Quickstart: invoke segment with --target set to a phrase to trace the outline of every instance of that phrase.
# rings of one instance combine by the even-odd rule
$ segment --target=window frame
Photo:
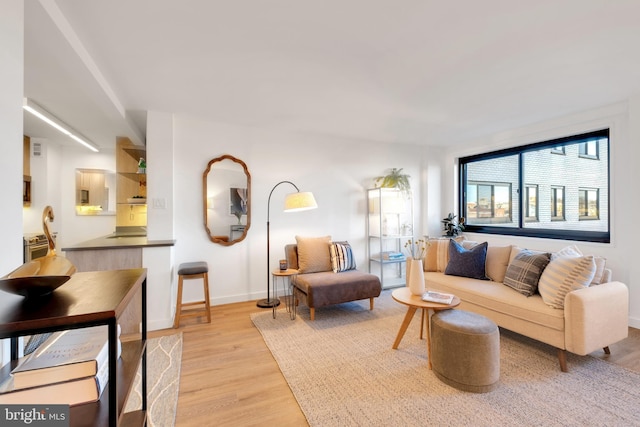
[[[507,188],[507,192],[509,195],[509,204],[511,205],[512,201],[511,194],[511,184],[502,182],[492,181],[474,181],[471,183],[477,187],[483,186],[484,187],[491,187],[491,217],[483,217],[486,218],[503,218],[503,217],[495,217],[496,211],[495,197],[496,191],[496,187]],[[510,211],[508,218],[512,221],[512,214]],[[479,189],[476,187],[476,194],[479,194]],[[476,206],[480,205],[476,202]],[[501,220],[497,222],[503,222]]]
[[[565,210],[565,205],[566,195],[565,186],[555,185],[551,185],[551,221],[566,221]],[[559,189],[562,195],[562,215],[557,215],[558,211],[558,199],[557,195]]]
[[[579,144],[579,157],[588,159],[599,160],[599,147],[598,140],[593,140],[591,141],[587,141]],[[595,155],[589,154],[588,145],[592,143],[595,144]]]
[[[524,199],[523,203],[524,207],[524,222],[539,222],[539,189],[537,184],[525,184],[524,189]],[[530,193],[532,189],[535,189],[535,205],[533,215],[531,215],[530,208],[530,201],[531,195]]]
[[[579,220],[582,221],[600,220],[600,190],[597,188],[593,188],[579,187],[578,191],[579,199],[583,192],[587,196],[591,191],[596,193],[595,199],[596,207],[597,214],[595,216],[585,215],[582,214],[582,209],[580,209],[580,202],[578,202],[579,208]],[[586,198],[586,211],[589,212],[589,205],[590,201],[589,197],[584,197]]]
[[[545,149],[552,149],[560,145],[568,145],[605,139],[608,152],[606,169],[607,173],[607,208],[606,231],[574,230],[543,228],[525,228],[524,204],[524,196],[514,198],[513,203],[520,203],[517,212],[521,213],[517,217],[511,216],[516,227],[505,227],[495,226],[491,224],[484,225],[465,223],[465,231],[474,233],[531,237],[602,243],[610,243],[611,235],[611,170],[610,166],[611,152],[610,129],[606,128],[581,134],[509,148],[458,158],[458,216],[462,218],[466,216],[466,204],[467,164],[479,161],[517,155],[519,163],[518,169],[519,177],[519,189],[525,188],[524,176],[523,157],[525,153]],[[564,190],[564,199],[563,214],[566,219],[567,194]],[[601,192],[599,192],[598,201],[598,212],[600,217],[602,207]],[[512,206],[512,211],[516,208]]]

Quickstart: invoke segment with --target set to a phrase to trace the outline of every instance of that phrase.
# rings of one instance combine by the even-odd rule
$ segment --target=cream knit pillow
[[[538,285],[538,291],[546,304],[554,308],[560,309],[564,309],[564,301],[566,294],[574,290],[588,287],[593,279],[596,271],[596,267],[593,256],[584,256],[580,257],[557,257],[548,264],[541,276]]]

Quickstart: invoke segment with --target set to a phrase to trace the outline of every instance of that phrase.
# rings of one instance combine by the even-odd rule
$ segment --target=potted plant
[[[443,229],[445,232],[446,236],[453,237],[457,236],[460,233],[465,230],[464,223],[465,219],[461,217],[459,221],[456,220],[456,215],[450,212],[447,217],[442,219]]]
[[[409,191],[411,187],[409,180],[410,176],[402,173],[403,168],[392,168],[388,174],[383,176],[379,176],[374,179],[375,185],[376,187],[387,188],[396,188],[401,191],[405,192]]]

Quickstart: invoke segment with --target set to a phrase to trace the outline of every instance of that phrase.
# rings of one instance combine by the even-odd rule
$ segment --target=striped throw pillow
[[[593,256],[585,256],[581,257],[558,257],[551,261],[544,271],[539,281],[538,290],[546,304],[554,308],[560,309],[564,309],[564,300],[567,293],[580,288],[588,287],[593,279],[596,272],[596,265]]]
[[[356,269],[356,264],[350,244],[347,242],[333,242],[330,246],[330,254],[333,273],[337,273],[346,271]]]
[[[429,238],[428,241],[429,245],[426,252],[424,263],[424,271],[431,272],[444,272],[449,262],[449,241],[454,240],[459,243],[461,243],[465,240],[465,236],[460,236],[453,238]]]

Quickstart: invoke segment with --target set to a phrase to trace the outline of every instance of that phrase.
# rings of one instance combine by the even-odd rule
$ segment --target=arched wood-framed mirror
[[[226,154],[210,160],[203,174],[203,205],[204,225],[210,241],[226,246],[230,246],[245,239],[251,224],[251,177],[245,162],[230,155]]]

